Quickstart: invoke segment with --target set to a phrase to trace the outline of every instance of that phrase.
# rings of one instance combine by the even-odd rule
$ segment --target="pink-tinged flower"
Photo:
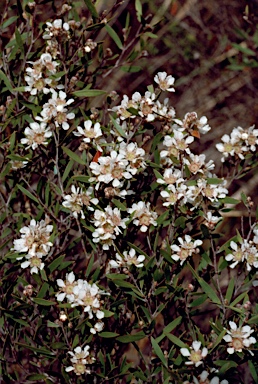
[[[192,345],[189,349],[187,348],[181,348],[180,351],[183,356],[189,358],[189,361],[185,362],[186,365],[195,365],[196,368],[202,364],[203,364],[203,359],[207,356],[208,352],[208,350],[205,346],[201,351],[201,342],[197,341],[193,341]]]
[[[228,343],[229,343],[229,348],[228,346],[227,351],[229,354],[233,354],[235,352],[242,352],[242,350],[246,348],[248,349],[251,345],[252,344],[256,343],[256,339],[250,335],[255,331],[251,329],[251,327],[247,325],[242,327],[237,327],[236,323],[232,321],[229,322],[230,330],[226,330],[227,334],[222,338]],[[252,351],[248,351],[253,355]]]
[[[140,230],[143,232],[147,231],[149,226],[152,225],[156,226],[157,224],[156,220],[158,216],[159,215],[155,212],[150,210],[150,204],[148,201],[147,205],[145,202],[141,201],[137,203],[134,203],[132,207],[127,209],[127,213],[132,214],[133,220],[133,224],[137,225],[135,226],[140,226]]]
[[[173,260],[178,261],[180,260],[180,266],[181,264],[182,266],[186,259],[194,253],[198,252],[197,246],[198,247],[204,243],[200,240],[193,240],[189,235],[185,235],[185,240],[182,239],[184,238],[179,237],[178,240],[180,244],[181,245],[177,245],[175,244],[171,245],[171,250],[175,252],[172,256],[171,256]]]
[[[159,86],[162,91],[166,91],[173,92],[176,90],[172,87],[174,85],[175,79],[175,78],[170,75],[169,74],[168,76],[166,72],[158,72],[156,76],[155,74],[154,80]]]
[[[208,211],[204,217],[205,221],[204,224],[211,230],[213,230],[218,222],[223,219],[221,218],[223,217],[213,216],[213,215],[211,211]]]
[[[43,122],[39,123],[35,122],[32,123],[30,123],[30,127],[26,127],[24,133],[26,137],[21,139],[21,144],[23,144],[27,145],[26,149],[30,148],[31,147],[34,151],[38,146],[43,145],[45,146],[49,144],[48,143],[47,139],[51,137],[52,133],[49,126],[47,128],[47,124]]]

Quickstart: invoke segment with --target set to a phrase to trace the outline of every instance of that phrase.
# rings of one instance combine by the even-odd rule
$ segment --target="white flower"
[[[61,279],[57,279],[57,284],[60,288],[60,292],[59,292],[56,294],[57,300],[61,302],[63,301],[65,297],[67,298],[69,302],[73,302],[75,297],[73,293],[73,290],[76,285],[75,278],[75,276],[73,272],[68,273],[70,274],[66,274],[66,280],[64,281]]]
[[[240,247],[233,241],[230,242],[230,246],[233,250],[233,252],[227,255],[226,255],[225,259],[228,261],[234,261],[232,262],[234,263],[230,264],[230,268],[234,268],[239,262],[243,262],[245,259],[247,263],[247,270],[250,271],[252,267],[258,268],[258,249],[245,239],[244,239]]]
[[[125,159],[123,154],[119,154],[114,150],[110,152],[110,156],[100,156],[97,162],[91,161],[90,166],[92,173],[97,176],[90,178],[90,182],[97,180],[98,182],[96,189],[98,189],[100,181],[106,184],[112,182],[112,186],[115,188],[121,188],[123,185],[123,181],[126,180],[131,179],[134,172],[130,166],[128,160]]]
[[[182,177],[182,173],[180,170],[172,168],[169,168],[165,169],[163,176],[163,179],[159,178],[157,179],[157,183],[162,184],[174,184],[177,182],[184,182],[184,180]]]
[[[229,354],[233,354],[235,352],[242,352],[243,349],[248,348],[253,344],[257,342],[255,338],[250,336],[254,331],[248,325],[241,327],[238,328],[236,323],[232,321],[229,322],[230,330],[227,330],[227,334],[223,338],[228,344],[229,342],[229,348],[228,346],[227,351]],[[253,354],[249,349],[249,351],[253,356]]]
[[[166,72],[158,72],[156,76],[155,74],[154,80],[159,86],[162,91],[166,91],[173,92],[176,90],[172,87],[174,84],[175,78],[170,75],[168,76]]]
[[[63,19],[57,19],[52,22],[54,23],[48,22],[46,22],[47,27],[44,32],[43,39],[50,39],[54,37],[55,38],[62,35],[67,35],[67,33],[69,30],[69,24],[65,22],[64,24],[62,20]]]
[[[223,217],[213,216],[213,215],[211,211],[208,211],[206,215],[204,217],[205,221],[204,224],[211,230],[213,230],[218,222],[223,219],[221,218]]]
[[[38,146],[43,145],[48,145],[48,142],[49,141],[45,140],[52,136],[52,131],[51,133],[50,127],[47,127],[47,124],[43,122],[39,123],[35,122],[31,123],[30,124],[30,128],[26,126],[24,133],[26,137],[21,139],[21,144],[27,144],[26,150],[27,149],[31,147],[34,151]]]
[[[21,263],[21,268],[24,268],[22,269],[29,267],[31,268],[30,273],[37,273],[44,268],[44,264],[41,260],[42,254],[38,254],[33,256],[29,254],[24,257],[28,260]]]
[[[98,199],[94,197],[93,192],[93,188],[89,187],[87,191],[83,191],[80,187],[76,188],[73,184],[71,187],[71,192],[73,192],[69,195],[65,195],[64,198],[65,201],[61,204],[65,207],[71,210],[74,217],[77,218],[79,213],[84,220],[85,216],[83,210],[83,206],[86,206],[87,209],[92,211],[95,209],[89,205],[91,204],[96,205],[98,204]]]
[[[143,232],[147,231],[149,226],[152,225],[156,226],[157,224],[156,220],[158,216],[159,215],[155,212],[150,210],[150,204],[148,201],[147,205],[145,202],[141,201],[137,203],[134,203],[132,207],[127,209],[128,214],[133,214],[133,218],[134,218],[133,222],[136,226],[140,226],[140,230]]]
[[[211,379],[208,379],[209,373],[209,372],[205,370],[198,376],[199,380],[195,377],[193,377],[193,384],[229,384],[227,380],[224,380],[220,381],[219,377],[215,376]],[[213,371],[212,369],[211,372]]]
[[[89,368],[86,368],[86,364],[87,365],[94,363],[96,359],[93,357],[91,357],[89,351],[90,348],[87,344],[83,349],[79,346],[74,349],[74,352],[70,351],[68,351],[69,355],[71,355],[71,361],[73,365],[66,368],[65,369],[66,372],[70,372],[74,371],[77,376],[81,375],[85,373],[90,374],[91,372]]]
[[[185,196],[185,194],[187,187],[185,184],[178,184],[182,181],[179,179],[176,186],[172,184],[168,185],[167,190],[169,191],[161,191],[161,196],[167,200],[163,203],[163,206],[167,206],[168,207],[172,205],[175,205],[181,198]]]
[[[14,247],[11,249],[19,253],[28,252],[29,257],[34,256],[40,257],[45,256],[53,245],[50,241],[49,243],[50,234],[53,230],[53,226],[47,224],[48,219],[42,220],[37,223],[33,218],[28,227],[22,227],[19,232],[22,234],[20,239],[14,239]]]
[[[132,265],[134,265],[138,268],[142,268],[144,264],[143,263],[144,259],[145,261],[145,256],[143,255],[139,255],[137,258],[135,250],[132,247],[129,252],[125,251],[122,253],[123,257],[116,253],[116,260],[111,260],[109,263],[111,267],[111,268],[128,267]]]
[[[146,164],[144,160],[145,154],[145,150],[141,148],[138,147],[137,143],[133,142],[127,144],[123,141],[119,143],[119,154],[120,154],[129,162],[131,167],[130,169],[130,173],[135,174],[136,174],[138,168],[146,168]]]
[[[93,140],[98,138],[102,136],[102,132],[100,128],[100,124],[98,122],[94,124],[94,126],[91,125],[93,124],[91,120],[88,120],[84,122],[84,130],[82,127],[78,126],[76,131],[73,132],[75,136],[84,136],[83,140],[85,143],[89,143]]]
[[[203,244],[201,243],[204,243],[200,240],[193,240],[189,235],[185,235],[185,240],[182,239],[184,238],[179,237],[178,240],[180,244],[180,246],[179,246],[175,244],[171,245],[171,250],[175,252],[177,252],[171,256],[173,260],[178,261],[180,260],[180,266],[181,264],[182,266],[186,259],[190,256],[195,252],[197,252],[197,247]]]
[[[74,113],[67,113],[68,111],[66,107],[67,106],[74,102],[74,99],[65,100],[67,96],[65,92],[61,91],[60,90],[58,94],[54,89],[51,89],[52,97],[48,101],[48,102],[43,105],[43,110],[41,111],[41,115],[44,121],[49,121],[53,119],[56,126],[57,127],[61,126],[64,130],[68,130],[69,128],[68,120],[74,119],[75,115]]]
[[[195,367],[201,366],[200,365],[204,362],[201,360],[206,357],[208,353],[208,350],[205,346],[201,351],[201,342],[197,341],[193,341],[191,348],[190,346],[190,350],[187,348],[181,348],[180,351],[183,356],[189,358],[189,361],[185,362],[186,365],[195,365]]]

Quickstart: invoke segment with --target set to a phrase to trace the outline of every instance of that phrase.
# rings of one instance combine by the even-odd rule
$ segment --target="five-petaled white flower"
[[[162,91],[166,91],[173,92],[176,90],[172,87],[174,84],[175,78],[170,75],[166,75],[168,74],[165,72],[158,72],[156,76],[155,74],[154,80],[159,86]]]
[[[250,335],[254,332],[249,325],[242,326],[238,327],[236,323],[232,321],[229,322],[230,330],[226,330],[227,334],[222,338],[228,343],[229,343],[229,348],[228,346],[227,351],[229,354],[233,354],[235,352],[242,352],[243,349],[248,348],[253,344],[256,343],[256,339]],[[249,350],[250,354],[253,355],[252,351]]]
[[[187,348],[181,348],[180,351],[183,356],[189,358],[189,361],[185,362],[186,365],[195,365],[195,367],[201,366],[200,365],[204,362],[201,360],[206,357],[208,353],[208,349],[205,347],[201,349],[201,342],[197,341],[193,341],[192,345],[189,349]]]

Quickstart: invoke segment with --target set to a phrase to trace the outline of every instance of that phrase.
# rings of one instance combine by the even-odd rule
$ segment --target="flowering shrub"
[[[143,15],[140,1],[135,2],[139,28],[135,36],[131,36],[127,18],[122,40],[110,24],[116,8],[99,15],[92,1],[85,0],[86,19],[80,22],[75,6],[63,4],[58,16],[39,25],[34,24],[38,5],[27,1],[24,10],[24,19],[3,51],[0,74],[2,103],[1,144],[1,178],[3,182],[1,216],[1,338],[3,349],[1,359],[1,374],[5,382],[86,383],[239,383],[241,369],[247,373],[244,383],[257,382],[257,333],[256,276],[258,265],[258,220],[253,216],[254,205],[250,197],[241,196],[249,218],[247,228],[239,221],[231,238],[220,230],[226,218],[239,202],[228,195],[232,172],[239,177],[257,164],[258,130],[254,126],[234,128],[231,135],[224,135],[216,145],[223,164],[229,171],[226,175],[215,173],[215,163],[203,154],[193,152],[192,145],[211,130],[206,117],[189,111],[181,120],[170,103],[169,93],[176,90],[175,78],[163,71],[155,73],[153,82],[143,94],[137,91],[131,95],[107,94],[101,87],[101,79],[123,66],[129,70],[142,54],[136,44],[152,37]],[[118,55],[103,47],[102,31],[110,36],[110,43],[117,47]],[[5,19],[3,28],[10,26],[16,20],[11,17]],[[10,72],[12,66],[18,70]]]

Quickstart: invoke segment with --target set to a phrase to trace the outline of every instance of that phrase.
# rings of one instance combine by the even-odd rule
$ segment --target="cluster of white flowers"
[[[129,118],[134,118],[138,115],[148,122],[156,120],[166,120],[171,121],[175,116],[175,112],[174,108],[168,106],[168,99],[165,99],[163,104],[157,100],[157,94],[154,92],[146,91],[143,97],[139,92],[135,92],[132,96],[132,99],[129,99],[127,95],[124,95],[121,104],[112,108],[112,111],[116,112],[118,118],[122,121]],[[166,72],[160,72],[154,77],[154,81],[159,85],[160,90],[172,92],[174,91],[173,85],[175,80],[172,76],[168,76]]]
[[[57,19],[52,22],[48,22],[46,23],[46,27],[43,35],[43,39],[45,39],[47,44],[47,51],[51,53],[53,57],[58,57],[56,56],[60,54],[59,48],[60,50],[60,43],[66,41],[70,38],[70,34],[69,33],[70,27],[69,23],[65,22],[64,23],[62,19]]]
[[[83,191],[83,189],[79,187],[77,188],[73,185],[71,186],[71,190],[72,194],[64,195],[64,200],[65,200],[62,204],[64,207],[72,211],[72,215],[76,218],[78,218],[78,214],[80,214],[83,220],[85,217],[83,210],[84,205],[88,210],[93,211],[95,209],[91,206],[93,205],[97,205],[99,201],[98,199],[94,197],[94,191],[92,187],[90,187],[85,191]]]
[[[255,244],[254,241],[248,241],[245,239],[243,239],[241,244],[238,247],[238,244],[233,241],[230,242],[230,247],[234,251],[226,255],[225,259],[230,262],[233,262],[229,265],[230,267],[231,268],[235,268],[238,263],[242,262],[246,262],[247,271],[250,271],[254,266],[254,268],[258,268],[258,244]],[[255,236],[254,239],[256,241]]]
[[[82,306],[85,313],[87,313],[90,320],[96,317],[97,321],[90,329],[91,334],[96,334],[96,332],[100,332],[104,329],[104,324],[101,320],[105,315],[103,311],[101,310],[102,304],[100,300],[100,296],[104,294],[108,296],[108,293],[101,290],[99,288],[95,283],[91,284],[84,280],[80,279],[76,280],[73,272],[68,273],[70,274],[66,274],[66,280],[57,279],[57,284],[60,290],[56,295],[58,301],[62,302],[66,298],[72,307]]]
[[[50,249],[53,245],[49,240],[50,239],[50,235],[53,229],[53,225],[49,225],[49,219],[47,218],[37,223],[33,218],[30,222],[29,226],[22,227],[19,232],[22,234],[20,239],[14,239],[14,246],[12,250],[18,253],[27,253],[23,256],[16,259],[20,260],[24,258],[27,260],[21,263],[21,267],[24,268],[30,267],[30,273],[37,273],[44,268],[44,264],[42,261],[42,257],[44,257],[49,253]]]
[[[68,372],[74,371],[75,374],[79,376],[86,373],[86,374],[90,374],[91,370],[86,366],[93,364],[96,360],[95,358],[91,356],[89,350],[90,348],[91,347],[87,345],[83,348],[79,346],[74,349],[74,352],[70,351],[68,351],[69,355],[73,356],[70,359],[72,363],[72,365],[65,368],[65,371]]]
[[[230,135],[226,134],[221,137],[222,142],[216,145],[217,150],[223,154],[221,161],[225,163],[225,160],[230,159],[230,155],[234,159],[238,157],[243,160],[245,156],[249,153],[253,153],[257,151],[258,139],[258,129],[255,129],[254,125],[245,130],[241,127],[234,128]]]
[[[158,216],[158,214],[150,209],[150,202],[146,203],[142,201],[133,204],[132,207],[127,209],[127,213],[132,214],[133,220],[133,224],[137,225],[135,226],[140,226],[140,231],[142,232],[146,232],[151,225],[156,226],[157,226],[157,222],[156,220]]]
[[[248,349],[251,345],[252,344],[256,343],[256,339],[252,336],[250,335],[255,331],[251,329],[251,327],[247,325],[238,327],[236,323],[232,321],[229,322],[230,330],[226,330],[227,334],[222,338],[228,343],[229,347],[227,349],[228,354],[232,354],[235,352],[242,352],[243,349]],[[253,353],[250,349],[249,351],[253,356]]]
[[[24,133],[26,137],[21,139],[21,144],[25,144],[27,149],[31,147],[34,151],[38,146],[43,145],[45,146],[49,144],[48,143],[47,139],[51,137],[52,133],[50,129],[45,122],[38,123],[36,122],[32,122],[34,123],[29,123],[30,127],[26,127]]]
[[[199,341],[193,341],[193,342],[190,348],[181,348],[180,351],[183,356],[188,358],[189,360],[184,363],[187,365],[195,365],[196,368],[202,364],[203,364],[203,359],[207,356],[208,352],[208,349],[205,347],[201,349],[201,342]]]
[[[193,240],[189,235],[185,235],[185,240],[182,240],[184,239],[180,237],[176,240],[178,240],[180,244],[180,246],[179,246],[175,244],[171,245],[171,250],[176,253],[171,256],[173,260],[178,261],[180,261],[181,266],[190,255],[191,257],[193,253],[197,253],[198,251],[197,247],[198,247],[203,244],[202,240]]]
[[[51,96],[46,104],[44,104],[41,113],[41,117],[37,117],[37,119],[45,122],[49,122],[53,121],[56,127],[60,127],[61,126],[64,130],[68,130],[70,126],[69,125],[68,121],[74,119],[75,115],[73,112],[68,113],[68,109],[66,107],[73,103],[75,99],[66,100],[67,96],[65,92],[61,90],[61,91],[57,92],[53,89],[50,90]]]
[[[47,94],[51,91],[50,90],[56,87],[60,89],[63,88],[63,85],[57,85],[55,81],[50,77],[56,73],[56,69],[59,64],[57,61],[54,61],[50,53],[43,53],[40,58],[34,62],[29,61],[28,64],[32,64],[32,67],[27,67],[26,70],[27,75],[25,75],[25,81],[29,84],[25,87],[25,91],[30,92],[31,95],[36,95],[40,92],[44,92],[42,93]]]
[[[111,268],[122,268],[120,267],[127,268],[131,266],[131,265],[135,265],[135,267],[140,268],[142,268],[144,264],[143,263],[144,259],[145,261],[145,257],[146,256],[142,255],[137,256],[136,253],[135,249],[131,248],[129,252],[125,251],[124,251],[122,255],[116,253],[116,260],[110,260],[109,264]]]
[[[93,242],[97,243],[101,243],[104,250],[108,250],[111,245],[113,245],[113,241],[118,235],[122,233],[122,229],[126,229],[126,221],[129,219],[127,218],[122,219],[120,210],[117,208],[112,209],[112,206],[108,206],[103,210],[105,211],[97,210],[94,211],[94,218],[92,222],[96,228],[93,234]]]
[[[224,379],[220,381],[219,377],[217,376],[212,376],[214,377],[210,379],[209,376],[210,375],[208,371],[204,370],[198,377],[194,377],[193,376],[192,383],[188,382],[190,381],[186,381],[182,384],[228,384],[230,383],[228,381]],[[210,371],[212,371],[211,373],[214,371],[212,370]]]

